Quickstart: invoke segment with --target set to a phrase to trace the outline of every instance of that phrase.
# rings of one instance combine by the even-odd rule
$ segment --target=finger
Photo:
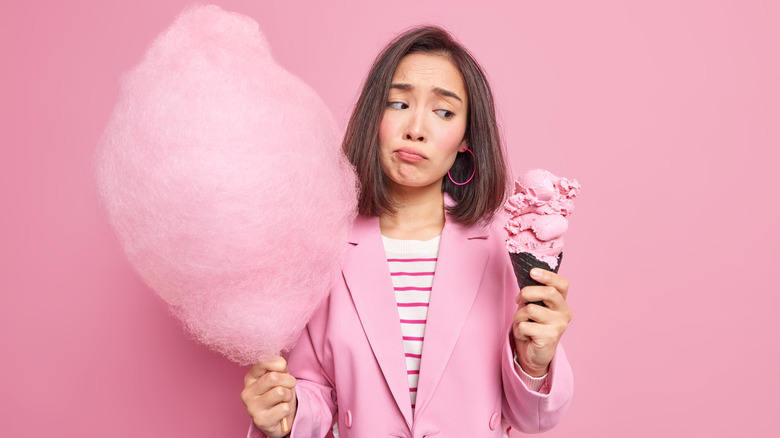
[[[255,382],[257,381],[258,377],[253,369],[254,369],[254,365],[252,370],[251,368],[250,371],[245,374],[244,379],[244,387],[246,388],[250,386]]]
[[[254,364],[247,373],[245,377],[245,385],[246,387],[248,379],[253,381],[256,380],[266,372],[266,362],[261,361]]]
[[[289,389],[293,389],[296,384],[296,379],[291,375],[287,373],[272,372],[268,372],[259,379],[255,385],[257,386],[260,393],[264,393],[274,387],[281,387]]]
[[[558,309],[565,306],[565,300],[562,294],[556,289],[550,286],[527,286],[522,289],[517,300],[520,306],[524,306],[533,303],[542,302],[548,307],[554,309]]]
[[[535,304],[528,304],[522,307],[521,307],[515,312],[513,322],[516,324],[525,321],[530,321],[542,324],[546,324],[554,320],[556,315],[554,311],[546,307]]]
[[[530,273],[532,278],[537,281],[546,285],[554,287],[563,297],[565,299],[568,293],[569,283],[565,278],[553,272],[537,268],[533,268]]]
[[[281,431],[281,423],[282,419],[290,415],[293,409],[291,403],[286,402],[282,402],[267,409],[260,415],[253,418],[254,423],[262,430],[271,431]]]
[[[516,324],[513,331],[514,336],[519,340],[528,340],[539,347],[542,347],[549,342],[554,342],[554,334],[550,327],[535,322],[527,321],[523,321]]]
[[[280,420],[291,412],[292,402],[295,396],[294,391],[287,388],[279,387],[275,387],[270,390],[258,398],[256,404],[262,412],[261,416],[270,426],[282,421]]]
[[[269,408],[276,405],[280,403],[289,403],[294,397],[294,390],[289,388],[280,386],[275,387],[271,388],[259,397],[263,405]]]
[[[281,356],[279,356],[274,359],[270,361],[264,362],[267,371],[287,372],[287,361]]]
[[[528,332],[530,326],[537,323],[530,321],[521,321],[521,322],[513,324],[513,334],[514,338],[518,341],[532,341],[532,339]]]
[[[254,364],[245,377],[245,387],[253,381],[256,380],[269,371],[286,372],[287,370],[287,364],[284,358],[278,356],[277,358],[267,361],[260,361]]]
[[[529,339],[541,346],[545,343],[556,343],[566,331],[571,320],[570,315],[541,307],[536,306],[529,312],[526,310],[518,310],[515,315],[515,319],[513,322],[513,331],[516,338],[521,341]]]
[[[245,384],[244,391],[247,397],[259,396],[265,393],[271,389],[278,386],[293,389],[296,384],[296,379],[288,373],[282,373],[271,371],[264,374],[264,375]]]
[[[283,387],[274,387],[262,394],[248,394],[242,393],[242,398],[250,415],[256,419],[264,419],[263,422],[271,425],[280,420],[281,417],[277,418],[268,419],[268,412],[272,410],[276,406],[281,403],[291,403],[295,397],[295,392],[291,389]]]
[[[296,383],[296,379],[292,376],[286,373],[269,372],[261,377],[251,384],[245,387],[242,393],[242,400],[247,403],[255,398],[260,397],[273,390],[276,388],[284,388],[290,390],[294,390]]]

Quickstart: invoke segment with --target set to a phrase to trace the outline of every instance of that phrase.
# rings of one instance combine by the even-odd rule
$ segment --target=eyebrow
[[[457,94],[453,92],[440,87],[434,87],[432,91],[436,94],[448,97],[454,98],[462,103],[463,101]],[[390,89],[397,89],[405,91],[409,91],[414,89],[413,85],[406,83],[391,83]]]

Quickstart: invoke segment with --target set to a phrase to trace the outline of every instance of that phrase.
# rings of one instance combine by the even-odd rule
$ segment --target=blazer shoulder
[[[378,217],[374,217],[358,215],[353,222],[350,231],[348,239],[348,243],[355,245],[360,243],[360,242],[373,234],[380,234],[379,221]]]
[[[505,244],[507,233],[504,227],[506,222],[505,218],[497,215],[491,221],[483,226],[484,233],[487,241],[489,241],[492,249],[500,249],[501,251],[505,251]]]

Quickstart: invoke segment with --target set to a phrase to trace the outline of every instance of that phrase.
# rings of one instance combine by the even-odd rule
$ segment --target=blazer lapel
[[[392,282],[381,237],[378,219],[358,216],[353,227],[350,243],[356,246],[347,251],[343,267],[343,274],[366,336],[391,392],[410,429],[412,422],[412,417],[401,329]]]
[[[419,413],[424,410],[434,391],[448,362],[478,291],[489,256],[489,251],[483,240],[487,238],[487,231],[480,226],[466,227],[449,220],[445,224],[441,239],[438,259],[432,289],[424,341],[415,412]]]

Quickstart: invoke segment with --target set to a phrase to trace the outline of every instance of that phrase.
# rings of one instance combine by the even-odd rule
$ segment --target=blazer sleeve
[[[301,335],[296,345],[290,353],[288,360],[288,370],[296,379],[295,389],[297,400],[297,412],[290,433],[289,438],[320,438],[329,433],[337,407],[336,393],[331,382],[321,364],[320,357],[321,352],[314,346],[322,344],[322,340],[318,340],[312,333],[322,333],[322,330],[312,329],[312,324],[316,326],[324,318],[326,313],[323,308],[328,306],[327,298],[321,307],[316,311],[314,316]],[[251,423],[247,438],[267,438],[264,434],[255,426]]]
[[[502,410],[504,417],[512,427],[526,433],[542,432],[550,429],[559,423],[566,411],[570,403],[573,391],[573,375],[562,346],[559,344],[550,366],[550,371],[540,392],[531,391],[522,381],[514,361],[514,354],[508,340],[502,354],[502,375],[504,387],[504,397]]]
[[[511,303],[507,309],[507,329],[501,358],[503,390],[502,411],[504,418],[513,428],[526,433],[542,432],[550,429],[559,423],[569,406],[573,392],[573,375],[563,347],[559,342],[544,384],[538,393],[529,389],[522,380],[514,361],[514,350],[512,344],[512,322],[516,307],[513,300],[519,292],[515,276],[508,256],[506,256],[507,265],[504,277],[504,284],[508,302]]]

